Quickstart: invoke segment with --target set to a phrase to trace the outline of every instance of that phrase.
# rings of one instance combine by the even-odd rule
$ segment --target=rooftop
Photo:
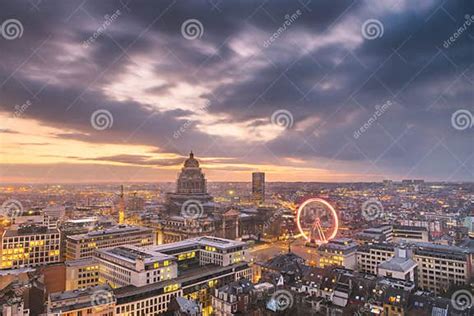
[[[106,285],[101,285],[93,287],[88,287],[83,289],[67,291],[52,293],[49,296],[51,302],[53,303],[65,300],[73,299],[77,299],[83,297],[88,297],[99,291],[106,291],[111,292],[111,287],[105,284]]]
[[[432,243],[424,242],[416,242],[415,244],[414,242],[415,250],[426,251],[430,251],[434,253],[445,252],[443,253],[461,254],[465,254],[474,253],[474,249],[467,248],[455,246],[445,245],[441,245]]]
[[[207,236],[184,240],[179,242],[160,245],[148,246],[147,249],[155,252],[159,252],[166,253],[166,251],[179,249],[182,248],[204,246],[209,246],[214,247],[221,250],[234,248],[237,247],[245,247],[248,245],[244,242],[238,241],[208,236]]]
[[[349,238],[336,238],[331,240],[327,243],[326,244],[322,244],[319,248],[321,250],[327,250],[325,249],[332,250],[347,251],[352,250],[356,250],[357,248],[357,243],[353,240]]]
[[[219,288],[218,291],[221,292],[226,292],[227,294],[231,294],[235,295],[239,294],[248,293],[253,290],[255,289],[253,284],[252,283],[252,282],[247,279],[241,279],[236,281],[235,281]]]
[[[94,264],[94,258],[92,257],[88,257],[90,258],[84,258],[73,260],[68,260],[64,262],[67,268],[68,267],[74,267],[90,265]]]
[[[48,229],[47,227],[43,226],[31,225],[27,225],[29,226],[21,226],[20,228],[16,229],[10,229],[6,230],[4,236],[6,237],[10,237],[30,235],[40,235],[51,234],[55,234],[59,233],[59,229]]]
[[[125,245],[112,248],[97,250],[98,253],[102,253],[116,258],[122,260],[134,263],[139,259],[142,259],[146,263],[168,260],[174,260],[175,257],[168,255],[155,251],[149,250],[149,248],[139,247],[134,246],[130,245]]]
[[[417,263],[413,260],[409,258],[399,257],[392,257],[392,258],[379,264],[378,267],[382,269],[401,272],[406,272],[417,266]]]
[[[215,275],[223,272],[230,271],[241,268],[247,268],[249,264],[245,263],[238,263],[232,265],[223,267],[211,264],[191,269],[184,273],[180,276],[176,278],[171,280],[167,280],[139,287],[132,285],[125,286],[114,290],[114,293],[118,299],[129,296],[134,295],[145,295],[145,293],[152,293],[156,290],[161,289],[168,285],[175,284],[180,284],[181,288],[185,284],[198,279],[206,280],[210,275]]]
[[[146,231],[152,232],[152,229],[146,227],[136,226],[122,225],[118,225],[113,227],[101,230],[96,231],[92,231],[85,234],[73,235],[67,237],[68,239],[79,240],[83,239],[96,237],[100,236],[116,234],[128,234],[132,232],[148,232]]]
[[[393,228],[395,230],[406,230],[415,231],[426,232],[428,231],[426,227],[413,226],[401,225],[394,225]]]

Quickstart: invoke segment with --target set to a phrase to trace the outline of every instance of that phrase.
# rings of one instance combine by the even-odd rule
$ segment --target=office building
[[[356,269],[356,259],[357,245],[352,239],[346,238],[337,238],[331,240],[327,243],[321,245],[318,249],[318,253],[319,261],[318,266],[322,268],[329,266],[340,266],[344,267],[348,269]]]
[[[4,230],[1,238],[0,259],[0,269],[12,269],[26,267],[33,267],[60,262],[60,234],[58,229],[49,229],[45,226],[38,226],[34,224],[32,225],[23,225],[16,228]]]
[[[374,244],[370,244],[359,246],[356,254],[357,266],[357,270],[361,272],[377,275],[378,265],[383,262],[388,260],[394,256],[395,251],[395,247],[393,244],[385,243],[378,243]]]
[[[164,254],[144,248],[133,246],[125,246],[96,250],[95,259],[100,267],[99,272],[99,279],[100,283],[106,283],[115,288],[122,287],[131,284],[138,286],[142,286],[176,278],[178,270],[176,260],[174,256]]]
[[[410,226],[400,225],[393,225],[393,242],[399,243],[400,242],[429,242],[429,234],[427,228],[423,227]]]
[[[363,230],[363,231],[356,234],[354,239],[360,244],[373,243],[392,242],[393,238],[393,230],[392,225],[380,225],[380,226],[368,228]]]
[[[415,280],[419,288],[438,294],[448,289],[452,285],[456,285],[460,286],[468,284],[473,275],[474,250],[470,248],[440,245],[429,243],[414,243],[405,246],[413,252],[412,258],[417,264]],[[360,246],[357,252],[357,270],[372,274],[377,274],[378,268],[383,262],[388,261],[395,255],[395,250],[396,246],[392,244],[375,244]],[[382,265],[382,269],[387,266]]]
[[[167,311],[170,303],[175,297],[182,297],[199,301],[202,305],[203,315],[211,315],[212,311],[212,307],[211,294],[214,287],[222,286],[246,276],[251,276],[251,269],[247,263],[243,262],[226,266],[222,266],[210,265],[203,267],[194,268],[172,280],[168,280],[140,287],[131,285],[113,290],[117,300],[115,315],[146,315],[163,313]]]
[[[114,300],[108,306],[114,306],[113,315],[147,315],[163,313],[167,311],[173,299],[181,297],[198,301],[201,305],[203,315],[211,315],[212,305],[211,295],[215,287],[220,287],[243,278],[252,278],[252,270],[248,263],[249,258],[247,243],[206,236],[170,244],[143,247],[123,246],[98,250],[95,256],[99,266],[99,276],[100,282],[106,282],[112,285],[111,289]],[[79,293],[88,293],[90,301],[94,293],[90,293],[85,289],[61,293],[63,298],[74,297]],[[58,311],[62,305],[58,303],[59,299],[52,299],[54,310]],[[73,305],[66,310],[77,310],[77,305]],[[86,313],[89,307],[85,307],[82,312]]]
[[[91,257],[96,249],[106,248],[124,245],[146,246],[154,244],[154,233],[152,229],[143,227],[122,225],[119,225],[114,227],[97,231],[93,231],[83,234],[66,236],[66,260],[72,260]]]
[[[417,243],[413,249],[414,253],[414,259],[418,264],[418,286],[422,289],[431,291],[437,294],[447,291],[451,285],[467,285],[474,274],[473,262],[474,262],[474,249],[451,246],[438,245],[430,243]]]
[[[265,173],[261,172],[253,172],[252,175],[252,198],[253,202],[259,205],[263,204],[265,200]]]
[[[99,285],[99,266],[97,262],[92,258],[82,258],[84,259],[70,260],[65,262],[66,275],[66,279],[65,290],[67,291],[91,287]]]

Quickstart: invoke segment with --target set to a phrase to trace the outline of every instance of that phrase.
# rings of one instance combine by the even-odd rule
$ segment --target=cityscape
[[[130,0],[92,1],[6,0],[0,6],[0,316],[120,316],[171,315],[176,316],[285,315],[474,316],[474,5],[473,1],[343,0],[338,1]]]

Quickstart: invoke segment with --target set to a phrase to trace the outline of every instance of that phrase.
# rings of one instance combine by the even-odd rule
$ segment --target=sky
[[[265,171],[267,181],[305,181],[338,182],[395,180],[419,178],[429,181],[474,181],[474,111],[473,96],[474,74],[474,1],[398,0],[370,1],[328,0],[256,1],[234,0],[87,1],[4,0],[0,7],[0,183],[151,182],[174,181],[186,156],[193,150],[209,181],[250,181],[252,171]]]

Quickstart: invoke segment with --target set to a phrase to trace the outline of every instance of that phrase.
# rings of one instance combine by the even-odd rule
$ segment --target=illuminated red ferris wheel
[[[298,208],[296,221],[300,235],[299,236],[304,238],[309,242],[322,243],[326,243],[337,235],[339,224],[339,220],[336,212],[333,206],[322,198],[310,198],[302,203]]]

